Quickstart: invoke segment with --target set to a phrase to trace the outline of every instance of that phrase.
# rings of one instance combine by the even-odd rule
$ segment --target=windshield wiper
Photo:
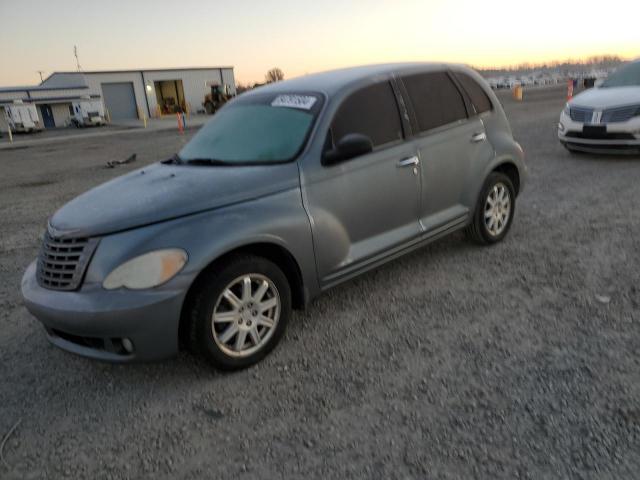
[[[174,154],[171,158],[168,159],[161,162],[161,163],[166,164],[181,164],[184,162],[183,161],[179,156],[178,154]]]
[[[218,166],[226,166],[233,165],[233,163],[222,160],[211,158],[192,158],[194,159],[182,160],[181,158],[181,162],[186,164],[193,165]]]

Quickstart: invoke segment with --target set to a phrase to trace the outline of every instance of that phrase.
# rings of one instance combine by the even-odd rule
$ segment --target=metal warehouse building
[[[125,120],[174,114],[180,110],[196,112],[203,109],[202,104],[206,93],[210,93],[212,84],[226,85],[230,94],[235,94],[236,90],[233,67],[200,67],[192,68],[67,72],[54,72],[39,85],[27,87],[12,87],[0,88],[0,106],[12,103],[16,100],[37,105],[41,123],[46,128],[66,126],[69,122],[71,102],[83,98],[102,99],[111,121]],[[0,130],[7,130],[6,121],[4,115],[0,115]]]

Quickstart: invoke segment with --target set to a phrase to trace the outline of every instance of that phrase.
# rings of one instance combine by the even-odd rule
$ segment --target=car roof
[[[342,90],[376,76],[386,76],[392,73],[400,74],[439,70],[450,68],[458,69],[467,67],[452,64],[440,63],[414,62],[416,63],[396,63],[359,66],[339,69],[306,75],[266,85],[246,93],[274,93],[304,91],[312,91],[323,92],[331,97]]]

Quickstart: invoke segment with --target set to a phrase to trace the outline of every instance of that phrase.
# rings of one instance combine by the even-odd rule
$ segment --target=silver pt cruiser
[[[262,359],[280,340],[293,308],[301,308],[325,290],[456,230],[465,229],[471,238],[484,245],[503,240],[513,221],[516,197],[523,188],[526,172],[521,148],[514,140],[502,107],[481,76],[464,66],[437,64],[393,64],[343,69],[276,83],[242,95],[222,108],[175,157],[119,177],[87,192],[65,205],[50,218],[40,256],[28,268],[21,283],[27,309],[44,324],[50,342],[66,350],[97,359],[120,362],[160,359],[176,354],[182,344],[193,349],[219,368],[243,368]]]

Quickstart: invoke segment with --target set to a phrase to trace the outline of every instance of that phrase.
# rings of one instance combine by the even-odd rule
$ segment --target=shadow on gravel
[[[22,183],[17,185],[18,188],[32,188],[51,185],[52,185],[58,182],[51,180],[39,180],[41,181],[37,181]]]
[[[570,158],[578,160],[582,160],[592,162],[600,162],[625,163],[629,163],[636,162],[640,161],[640,154],[595,154],[583,152],[570,152],[569,154]]]

